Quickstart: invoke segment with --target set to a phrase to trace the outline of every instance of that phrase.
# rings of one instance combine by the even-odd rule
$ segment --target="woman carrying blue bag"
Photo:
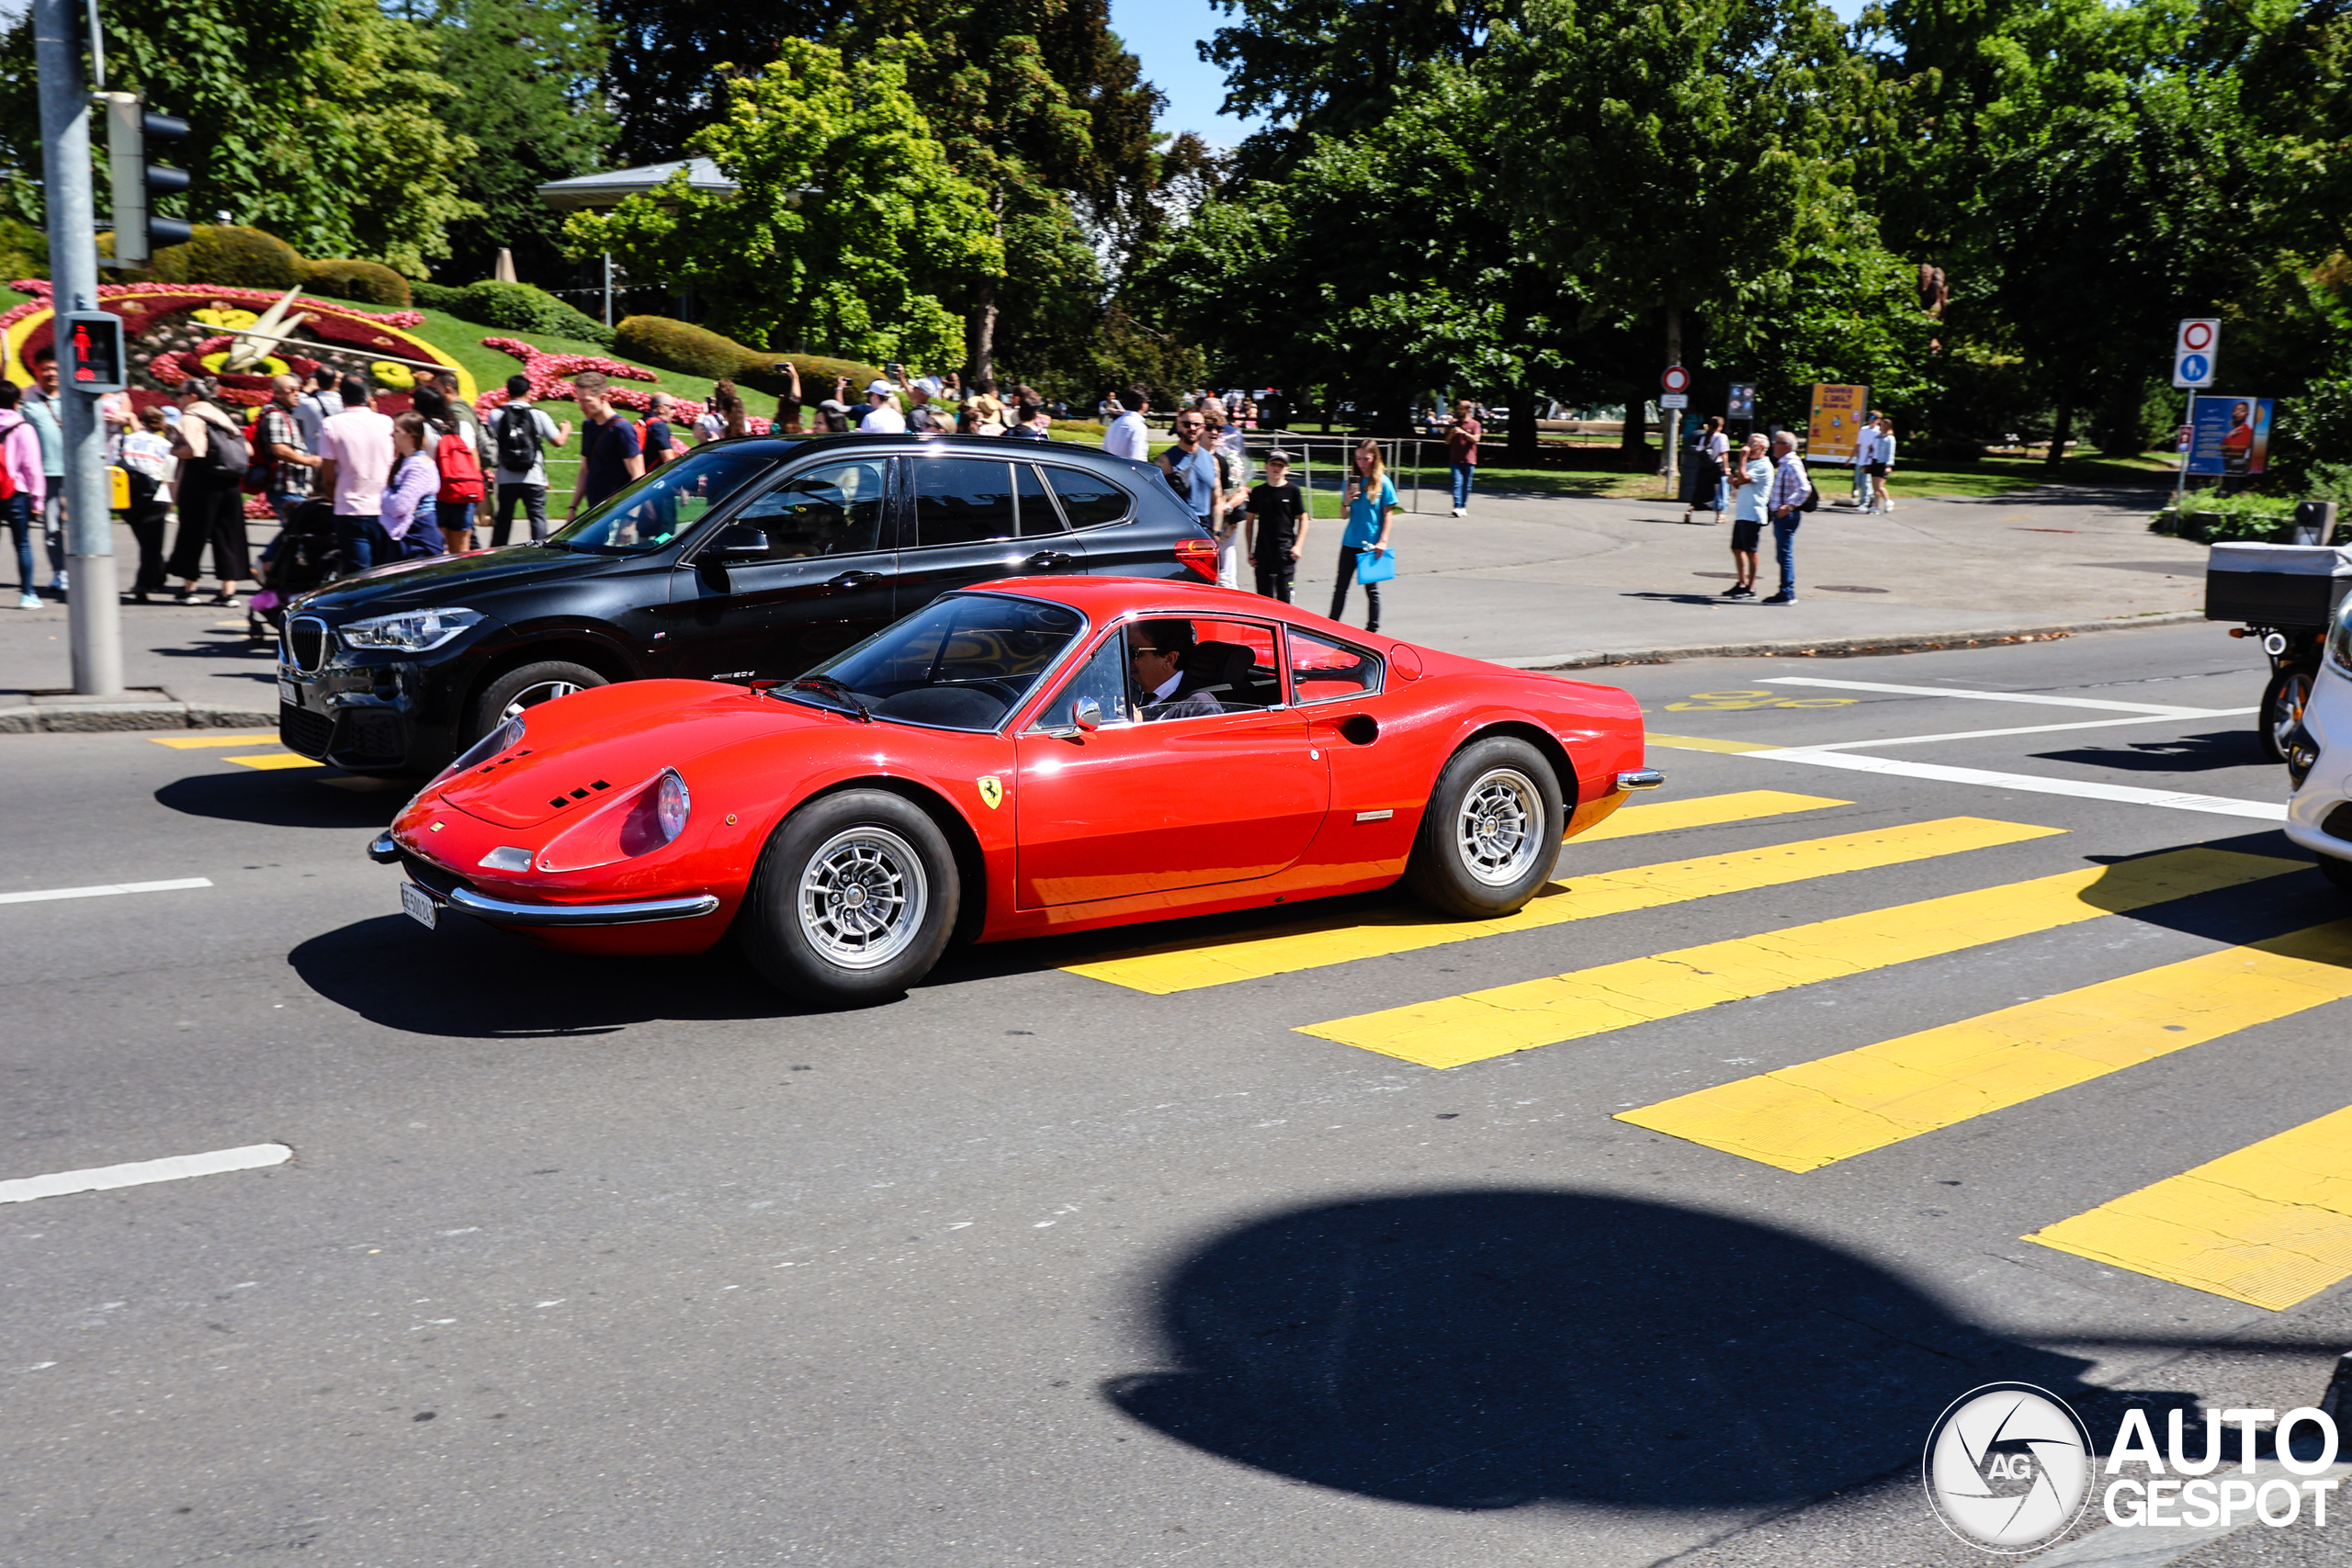
[[[1349,519],[1340,542],[1338,574],[1329,618],[1341,621],[1351,583],[1362,583],[1368,605],[1367,631],[1378,631],[1381,615],[1380,583],[1395,576],[1395,557],[1389,542],[1390,525],[1399,502],[1393,483],[1387,477],[1378,443],[1367,438],[1354,454],[1354,470],[1345,492]]]

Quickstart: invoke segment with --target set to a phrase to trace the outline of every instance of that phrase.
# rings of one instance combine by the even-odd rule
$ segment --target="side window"
[[[1296,701],[1302,705],[1351,699],[1376,693],[1382,689],[1383,664],[1378,656],[1364,650],[1292,629],[1287,634],[1292,681]]]
[[[1261,624],[1206,618],[1147,617],[1126,627],[1135,687],[1147,722],[1261,710],[1281,703],[1273,630]]]
[[[1110,481],[1078,469],[1048,466],[1045,470],[1048,482],[1059,501],[1072,528],[1085,528],[1120,521],[1129,514],[1132,502],[1126,493]]]
[[[879,549],[885,508],[887,459],[868,458],[824,466],[788,476],[773,488],[752,500],[734,520],[736,526],[755,529],[765,536],[767,558],[779,559],[859,553]]]
[[[1029,463],[1014,464],[1019,510],[1019,530],[1023,538],[1064,532],[1064,526],[1055,504],[1035,468]]]
[[[1040,712],[1031,728],[1040,731],[1064,730],[1074,727],[1073,709],[1078,701],[1090,698],[1099,705],[1102,728],[1133,723],[1136,715],[1130,700],[1128,661],[1125,634],[1114,631],[1093,655],[1084,662]]]
[[[918,545],[925,547],[1015,537],[1015,513],[1012,483],[1012,463],[992,459],[919,457],[908,465],[912,477]]]

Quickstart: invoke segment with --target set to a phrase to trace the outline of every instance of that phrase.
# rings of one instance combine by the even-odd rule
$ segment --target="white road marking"
[[[2223,711],[2169,705],[2132,704],[2105,700],[2029,694],[1859,682],[1814,677],[1761,677],[1758,683],[1876,692],[1895,694],[1949,697],[1961,699],[2006,702],[2165,716],[2216,716]]]
[[[30,902],[189,889],[213,886],[209,878],[192,878],[0,894],[0,904]]]
[[[2185,713],[2136,714],[2115,718],[2046,725],[1886,738],[1789,748],[1809,751],[1836,750],[2055,732],[2140,724],[2192,716]],[[2260,712],[2256,706],[2228,710],[2198,710],[2193,716],[2241,716]]]
[[[2285,821],[2288,808],[2283,802],[2258,802],[2088,781],[2061,779],[1875,757],[1810,748],[1793,748],[1739,753],[1744,758],[1804,763],[1880,774],[1990,786],[2026,792],[2146,806],[2273,821]]]
[[[0,1204],[276,1166],[290,1158],[293,1152],[287,1145],[269,1143],[218,1151],[0,1181]]]

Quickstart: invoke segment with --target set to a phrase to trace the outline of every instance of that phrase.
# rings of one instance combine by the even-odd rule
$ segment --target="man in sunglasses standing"
[[[1218,581],[1221,586],[1239,588],[1239,535],[1238,512],[1228,523],[1227,499],[1239,485],[1238,460],[1206,442],[1206,419],[1195,409],[1181,411],[1174,423],[1176,445],[1155,459],[1173,489],[1216,541],[1218,548]]]

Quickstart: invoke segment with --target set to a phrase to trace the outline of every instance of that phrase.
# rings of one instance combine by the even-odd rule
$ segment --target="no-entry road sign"
[[[2211,386],[2215,378],[2220,321],[2212,319],[2192,319],[2180,321],[2177,337],[2173,385],[2180,389],[2200,389]]]
[[[1688,370],[1678,365],[1667,368],[1662,374],[1661,384],[1663,390],[1670,394],[1687,393],[1692,378]]]

